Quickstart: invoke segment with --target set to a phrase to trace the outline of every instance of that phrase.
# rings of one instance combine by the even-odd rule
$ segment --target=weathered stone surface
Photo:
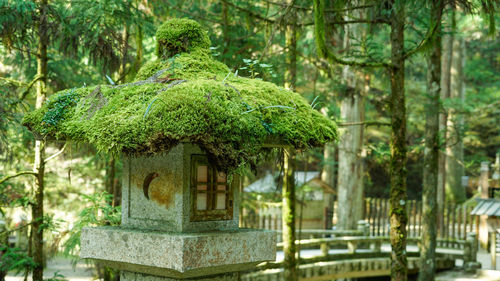
[[[176,232],[184,232],[238,229],[239,206],[238,200],[234,200],[232,220],[200,221],[190,221],[191,207],[190,176],[191,158],[192,154],[205,154],[198,146],[187,143],[181,143],[165,154],[151,156],[129,157],[124,157],[123,178],[122,215],[122,226]],[[144,188],[144,182],[150,175],[154,175],[146,192]],[[233,188],[233,197],[238,199],[238,188]],[[232,185],[237,186],[237,176]]]
[[[276,236],[274,232],[262,230],[248,229],[194,233],[180,233],[154,232],[145,230],[129,229],[117,227],[99,227],[97,228],[83,228],[81,238],[81,257],[101,260],[114,268],[130,271],[175,278],[186,278],[246,270],[263,261],[275,261],[275,254]]]
[[[192,278],[185,279],[173,278],[157,276],[144,274],[125,271],[122,271],[120,277],[120,281],[238,281],[238,273],[231,273],[219,275],[215,275],[201,278],[190,279]]]

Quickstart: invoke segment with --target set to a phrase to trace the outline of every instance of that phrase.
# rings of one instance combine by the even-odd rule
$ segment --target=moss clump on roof
[[[190,52],[196,50],[196,49],[209,50],[210,42],[207,32],[203,30],[198,22],[188,19],[181,19],[175,18],[167,21],[159,27],[156,33],[157,47],[157,56],[160,58],[168,58],[183,52]]]
[[[210,54],[201,50],[196,50],[189,53],[182,53],[165,60],[158,60],[146,63],[138,72],[135,78],[135,81],[145,80],[153,76],[160,70],[166,70],[165,74],[173,76],[182,77],[185,79],[212,78],[212,79],[216,76],[227,75],[229,72],[229,68],[223,63],[213,60]]]
[[[212,59],[208,53],[197,50],[190,53],[182,53],[165,60],[159,60],[145,65],[140,71],[135,82],[123,85],[87,87],[64,90],[50,97],[42,108],[25,116],[24,124],[43,137],[88,142],[94,144],[99,151],[116,153],[143,154],[165,152],[180,141],[196,143],[223,169],[230,170],[246,162],[254,162],[263,149],[262,144],[273,139],[300,149],[322,145],[337,138],[336,124],[315,110],[298,94],[261,80],[238,77],[231,73],[225,65]]]

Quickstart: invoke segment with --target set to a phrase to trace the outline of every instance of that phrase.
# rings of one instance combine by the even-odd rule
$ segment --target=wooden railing
[[[443,221],[443,225],[438,232],[438,237],[448,239],[461,239],[465,240],[468,232],[474,232],[476,229],[476,221],[470,213],[474,207],[463,204],[446,204],[444,210]],[[389,223],[389,213],[390,205],[388,199],[378,198],[365,198],[365,219],[371,226],[370,234],[373,236],[388,236],[390,228]],[[407,227],[408,237],[417,237],[421,236],[422,211],[422,201],[408,200],[406,204],[408,216],[408,223]]]
[[[474,207],[463,204],[447,204],[444,209],[443,222],[443,226],[439,228],[438,237],[446,239],[460,239],[465,240],[468,232],[474,232],[476,229],[476,221],[470,213]],[[371,225],[369,235],[374,236],[389,236],[390,227],[389,220],[389,213],[390,205],[388,199],[378,198],[366,198],[364,206],[364,220]],[[282,218],[278,207],[272,212],[265,212],[262,214],[249,213],[242,216],[241,221],[242,227],[251,228],[257,228],[275,230],[282,230]],[[408,225],[407,227],[408,237],[421,237],[422,209],[422,201],[408,200],[406,205],[408,214]],[[325,218],[325,225],[329,225],[326,222],[335,221],[335,215],[333,211],[327,209],[324,213]]]
[[[370,236],[347,236],[345,237],[319,238],[299,240],[295,242],[300,249],[318,249],[318,255],[299,259],[299,271],[304,270],[309,270],[313,267],[321,267],[335,261],[337,267],[340,263],[345,262],[343,268],[350,268],[351,263],[365,265],[370,264],[369,268],[375,268],[379,271],[374,271],[372,275],[364,269],[357,273],[355,269],[345,272],[345,276],[337,274],[334,277],[339,278],[380,276],[390,271],[390,268],[385,268],[390,262],[390,251],[385,251],[382,246],[390,244],[390,238],[383,236],[374,237]],[[456,259],[463,259],[464,269],[469,270],[474,270],[478,268],[478,264],[476,258],[478,247],[477,239],[475,233],[469,233],[466,240],[442,239],[437,239],[437,257],[438,267],[442,269],[445,268],[453,267]],[[258,265],[256,269],[242,276],[242,280],[279,280],[280,271],[283,267],[283,261],[278,262],[269,262]],[[414,238],[408,238],[407,255],[412,262],[412,267],[414,271],[418,269],[419,264],[418,259],[420,238],[412,237]],[[277,250],[282,250],[284,243],[277,243]],[[266,275],[270,279],[258,279],[260,275]],[[324,280],[319,277],[308,276],[315,280]],[[316,272],[329,271],[328,270],[312,270]],[[307,278],[302,278],[299,280],[310,280]],[[318,232],[318,236],[324,234]],[[335,251],[329,251],[335,248]],[[310,275],[309,271],[306,275]]]

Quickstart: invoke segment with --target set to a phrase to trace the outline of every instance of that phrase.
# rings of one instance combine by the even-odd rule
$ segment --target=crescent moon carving
[[[144,180],[143,185],[143,189],[144,195],[149,201],[149,188],[151,181],[155,178],[159,176],[158,173],[154,172],[153,173],[149,173]]]

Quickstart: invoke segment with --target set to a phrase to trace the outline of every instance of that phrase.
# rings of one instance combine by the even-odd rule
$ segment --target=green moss
[[[23,123],[33,131],[45,137],[88,142],[94,144],[99,151],[115,153],[142,154],[156,153],[166,151],[178,142],[185,141],[197,144],[223,169],[230,170],[246,162],[254,162],[263,151],[262,144],[271,140],[290,145],[298,149],[319,146],[336,139],[337,131],[336,124],[316,111],[298,94],[261,80],[235,77],[225,65],[212,59],[206,52],[196,50],[190,53],[183,53],[166,60],[159,60],[145,65],[138,73],[136,82],[127,85],[88,87],[71,90],[72,103],[67,100],[68,90],[60,92],[40,109],[28,114]],[[63,108],[56,124],[49,124],[44,121],[48,113],[57,108]],[[150,78],[164,69],[154,80]]]
[[[184,79],[212,78],[226,76],[229,72],[229,68],[224,64],[213,59],[210,54],[202,50],[196,50],[190,53],[183,53],[164,60],[162,59],[146,63],[139,71],[136,76],[135,81],[145,80],[151,77],[160,70],[166,70],[162,76],[176,77]]]
[[[157,56],[160,58],[168,58],[180,53],[193,51],[197,49],[208,51],[211,43],[210,42],[207,32],[203,30],[198,22],[188,19],[181,19],[175,18],[167,21],[159,27],[156,33],[157,47]]]

